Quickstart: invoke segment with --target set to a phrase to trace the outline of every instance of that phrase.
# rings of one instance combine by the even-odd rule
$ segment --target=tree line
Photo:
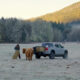
[[[39,42],[56,42],[60,41],[58,42],[69,41],[80,41],[80,33],[79,35],[80,29],[73,29],[71,25],[70,24],[66,24],[53,22],[47,22],[39,19],[33,22],[29,21],[22,20],[14,18],[10,18],[6,19],[2,18],[0,20],[0,43],[24,43]]]

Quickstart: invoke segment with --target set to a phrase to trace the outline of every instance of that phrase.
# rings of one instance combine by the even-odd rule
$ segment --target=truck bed
[[[41,46],[36,46],[35,48],[34,46],[34,51],[38,53],[39,52],[44,52],[45,51],[45,47]]]

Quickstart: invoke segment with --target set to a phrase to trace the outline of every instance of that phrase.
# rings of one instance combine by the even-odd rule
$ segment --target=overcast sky
[[[7,18],[14,17],[22,19],[26,19],[39,16],[42,15],[52,12],[54,12],[63,8],[76,2],[80,1],[80,0],[0,0],[0,19],[2,17]]]

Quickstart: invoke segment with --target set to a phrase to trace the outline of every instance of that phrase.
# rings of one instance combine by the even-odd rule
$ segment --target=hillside
[[[62,23],[66,23],[74,21],[80,20],[80,2],[78,2],[76,3],[71,5],[62,9],[62,10],[52,13],[47,14],[36,18],[31,19],[29,20],[33,21],[37,19],[40,19],[48,21],[57,22],[58,24],[58,22]]]

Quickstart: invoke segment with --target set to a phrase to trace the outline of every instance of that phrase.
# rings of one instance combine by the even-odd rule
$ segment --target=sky
[[[0,0],[0,19],[1,17],[8,18],[12,18],[10,17],[22,19],[27,19],[40,16],[45,14],[57,11],[63,8],[76,2],[79,2],[80,0]]]

